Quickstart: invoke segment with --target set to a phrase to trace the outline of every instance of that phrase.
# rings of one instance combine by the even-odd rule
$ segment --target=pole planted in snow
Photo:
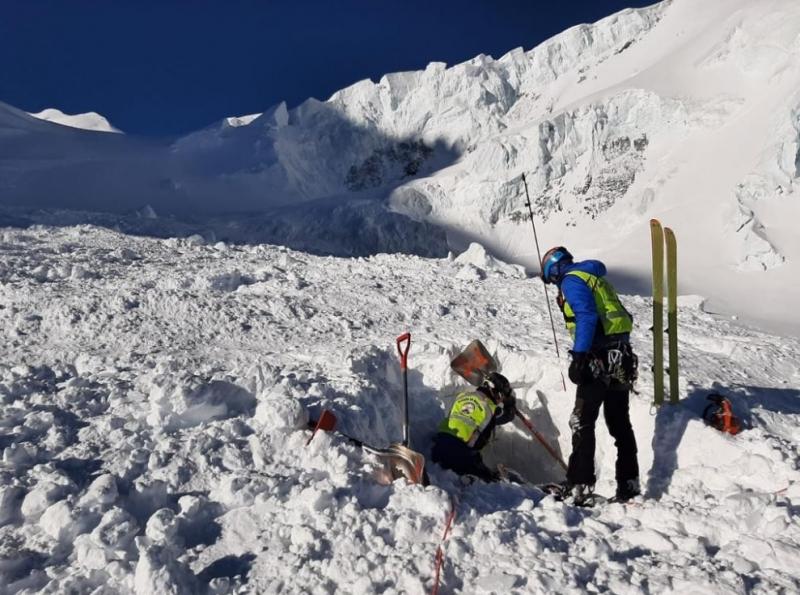
[[[534,237],[538,261],[540,267],[542,266],[541,257],[541,253],[531,203],[525,174],[523,172],[522,179],[525,189],[526,201],[526,205],[529,211]],[[555,326],[546,283],[544,283],[544,289],[546,300],[547,308],[551,325],[557,357],[560,361],[560,351]],[[567,389],[563,372],[559,365],[559,369],[561,376],[563,389],[566,393]]]

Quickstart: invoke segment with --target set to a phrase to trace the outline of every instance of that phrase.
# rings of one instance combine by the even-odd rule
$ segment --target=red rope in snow
[[[459,500],[457,496],[451,494],[450,499],[451,509],[447,517],[444,531],[436,552],[434,564],[435,573],[433,586],[431,591],[431,595],[437,595],[438,593],[440,578],[440,573],[444,560],[444,544],[448,537],[452,527],[455,518]]]

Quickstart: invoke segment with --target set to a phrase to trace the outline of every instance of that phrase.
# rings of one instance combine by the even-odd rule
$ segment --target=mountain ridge
[[[48,108],[36,113],[30,113],[33,117],[65,126],[81,129],[112,133],[121,133],[121,131],[115,127],[103,116],[95,112],[89,112],[78,114],[67,114],[56,108]]]
[[[750,298],[741,294],[741,283],[757,283],[773,298],[771,322],[787,321],[799,333],[800,323],[792,304],[800,298],[793,280],[800,271],[800,248],[789,223],[800,215],[796,191],[800,154],[800,10],[789,0],[772,0],[754,5],[743,0],[710,0],[701,6],[687,0],[670,0],[646,8],[625,10],[591,25],[577,25],[529,50],[514,49],[498,59],[483,55],[453,66],[432,62],[424,70],[386,74],[376,82],[365,79],[334,93],[326,102],[311,98],[290,110],[284,103],[246,120],[229,119],[131,157],[124,166],[125,192],[108,190],[123,212],[152,204],[159,213],[225,214],[294,210],[291,229],[318,229],[326,215],[305,208],[308,203],[339,204],[347,210],[365,202],[445,231],[451,250],[460,251],[476,240],[502,259],[536,268],[520,175],[526,173],[543,244],[568,244],[577,255],[609,259],[633,281],[625,289],[639,292],[649,273],[647,219],[660,218],[677,230],[681,246],[682,292],[710,295],[722,310],[739,315],[748,313]],[[64,175],[64,165],[37,164],[38,205],[75,208],[77,203],[59,204],[58,193],[41,188],[41,180]],[[16,174],[16,186],[1,188],[5,204],[25,205],[26,174]],[[262,240],[281,244],[291,240],[274,225]],[[102,203],[103,183],[90,192]],[[369,216],[369,224],[381,225],[379,216]]]

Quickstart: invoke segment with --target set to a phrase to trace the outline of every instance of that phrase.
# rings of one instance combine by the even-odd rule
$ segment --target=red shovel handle
[[[406,371],[407,367],[408,352],[410,348],[411,336],[408,331],[397,338],[396,340],[398,352],[400,356],[401,362],[401,369]],[[406,343],[404,349],[403,346],[404,341]]]
[[[547,441],[541,433],[537,431],[529,419],[523,415],[520,411],[516,410],[516,414],[523,423],[540,443],[555,461],[556,460],[562,468],[566,471],[568,467],[561,456],[558,453]]]

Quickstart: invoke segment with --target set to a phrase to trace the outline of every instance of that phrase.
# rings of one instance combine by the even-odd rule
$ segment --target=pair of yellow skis
[[[650,220],[652,248],[653,326],[653,348],[654,404],[659,407],[664,401],[664,363],[663,350],[664,320],[663,316],[664,304],[664,279],[665,247],[666,246],[667,331],[669,359],[669,392],[671,405],[679,402],[679,373],[677,331],[677,245],[673,230],[667,227],[663,228],[657,219]]]

